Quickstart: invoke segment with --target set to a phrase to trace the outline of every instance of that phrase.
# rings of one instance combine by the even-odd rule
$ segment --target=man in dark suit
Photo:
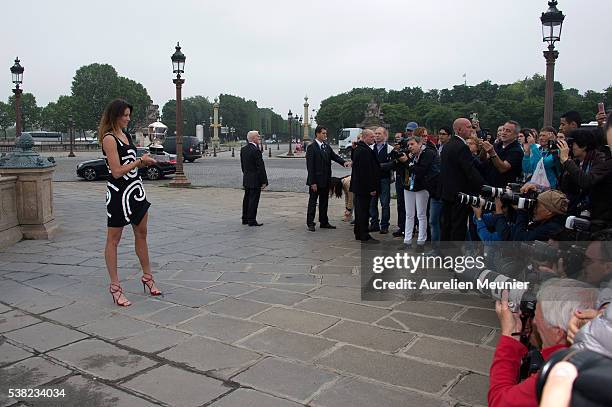
[[[372,198],[378,196],[380,188],[380,166],[377,159],[376,154],[370,146],[374,143],[374,133],[371,129],[366,129],[361,133],[362,138],[357,144],[353,151],[352,174],[351,178],[350,191],[354,193],[354,207],[355,217],[354,232],[356,240],[360,240],[364,243],[379,243],[379,241],[371,237],[368,230],[368,223],[370,203]]]
[[[260,142],[260,137],[258,131],[250,131],[247,135],[247,139],[248,143],[242,147],[240,154],[241,166],[243,174],[243,185],[245,192],[243,200],[242,219],[242,224],[252,226],[261,226],[262,224],[257,221],[256,217],[261,191],[267,187],[268,183],[265,167],[261,152],[258,146]]]
[[[466,241],[467,221],[471,210],[469,206],[458,203],[456,193],[461,192],[473,195],[478,195],[484,181],[474,164],[473,158],[465,140],[471,134],[472,126],[471,121],[465,118],[460,118],[455,120],[453,127],[455,133],[444,146],[441,155],[441,171],[439,179],[440,196],[443,202],[441,225],[441,241]]]
[[[309,197],[306,223],[309,231],[315,231],[315,225],[314,221],[316,209],[317,199],[319,203],[319,216],[320,228],[329,229],[335,229],[336,227],[329,224],[327,211],[328,207],[329,188],[331,177],[331,162],[332,160],[348,168],[349,164],[335,153],[327,143],[327,128],[318,124],[315,130],[315,141],[308,146],[306,153],[306,162],[308,174],[306,183],[309,187]]]

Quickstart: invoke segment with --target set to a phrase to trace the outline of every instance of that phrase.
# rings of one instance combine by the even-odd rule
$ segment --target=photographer
[[[431,144],[426,142],[424,138],[416,135],[408,139],[408,147],[410,151],[410,157],[403,155],[397,159],[405,166],[404,195],[404,199],[406,207],[406,226],[404,244],[409,246],[412,242],[412,237],[414,226],[415,211],[419,223],[417,243],[418,247],[423,248],[427,239],[427,207],[430,194],[437,192],[437,182],[440,170],[440,163],[438,154],[436,148]],[[417,128],[415,132],[426,136],[426,129],[422,128]]]
[[[535,383],[537,376],[533,375],[519,383],[518,379],[522,360],[528,351],[527,347],[520,342],[516,333],[522,331],[522,325],[518,314],[511,312],[508,306],[508,294],[504,290],[501,301],[496,301],[496,312],[500,321],[501,332],[490,370],[490,382],[488,394],[488,403],[489,407],[510,406],[525,407],[538,405]],[[588,285],[576,280],[552,278],[543,283],[537,294],[537,305],[533,321],[534,331],[541,341],[541,355],[546,362],[555,351],[569,346],[566,340],[568,323],[575,310],[594,307],[597,292]]]
[[[516,121],[510,120],[504,124],[501,135],[501,142],[494,145],[488,142],[483,142],[483,147],[489,157],[489,161],[485,165],[487,175],[486,179],[489,185],[496,187],[505,187],[508,183],[515,182],[521,176],[522,170],[523,150],[517,140],[520,129],[520,125]]]
[[[538,145],[535,144],[535,138],[528,134],[523,147],[524,153],[522,167],[524,173],[531,174],[531,182],[535,183],[544,187],[557,188],[558,180],[558,175],[560,172],[560,164],[556,142],[556,130],[552,127],[548,126],[541,129],[538,138]],[[538,168],[542,171],[546,171],[543,173],[538,172]],[[540,167],[540,160],[542,163]]]
[[[578,129],[571,132],[567,137],[571,144],[571,152],[574,159],[570,159],[570,146],[566,140],[558,140],[559,158],[563,171],[560,184],[560,188],[570,199],[568,214],[573,215],[586,215],[595,220],[600,220],[612,223],[612,196],[609,191],[612,187],[612,160],[606,160],[604,154],[596,150],[595,137],[588,129]]]
[[[529,224],[529,214],[527,210],[519,208],[516,212],[516,218],[513,226],[508,225],[508,219],[504,216],[497,217],[495,225],[496,231],[500,236],[508,236],[507,240],[518,241],[530,241],[539,240],[546,241],[564,229],[565,214],[567,213],[568,201],[565,195],[559,191],[555,190],[547,190],[538,195],[536,205],[533,212],[533,222]],[[503,215],[501,207],[501,202],[498,197],[496,200],[496,214]]]
[[[404,189],[405,167],[402,165],[398,165],[394,168],[396,169],[395,186],[397,199],[398,229],[392,233],[393,237],[403,237],[405,233],[405,217],[406,219],[404,196]],[[418,126],[417,122],[407,122],[404,133],[397,133],[395,138],[396,144],[395,149],[407,149],[407,139],[413,135],[414,131]]]

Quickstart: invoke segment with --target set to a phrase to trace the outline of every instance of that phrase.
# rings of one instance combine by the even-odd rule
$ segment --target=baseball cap
[[[408,131],[414,131],[418,126],[419,125],[415,122],[407,122],[405,130]]]
[[[548,190],[538,194],[537,201],[546,207],[550,211],[555,214],[565,214],[567,211],[569,202],[565,194],[557,190]]]

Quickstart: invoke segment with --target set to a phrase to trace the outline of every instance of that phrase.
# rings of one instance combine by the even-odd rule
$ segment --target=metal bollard
[[[216,147],[214,147],[213,150],[213,157],[217,157]]]
[[[233,146],[232,149],[232,155],[231,156],[232,158],[235,157],[235,151]]]
[[[267,155],[270,157],[272,157],[272,152],[271,154],[272,149],[270,149],[272,148],[268,149],[269,154]]]

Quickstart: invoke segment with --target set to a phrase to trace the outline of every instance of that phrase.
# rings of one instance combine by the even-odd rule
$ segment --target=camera
[[[612,388],[610,385],[610,377],[612,377],[612,359],[604,355],[588,350],[576,350],[569,348],[555,352],[550,359],[546,362],[537,378],[536,387],[538,402],[541,400],[543,390],[550,372],[556,363],[562,361],[566,361],[574,365],[578,371],[578,375],[575,380],[572,387],[571,402],[571,406],[608,406],[612,405]]]
[[[511,205],[515,205],[520,209],[525,209],[527,210],[532,209],[536,206],[537,200],[536,200],[538,193],[532,190],[524,194],[517,193],[506,189],[484,185],[481,190],[481,195],[492,198],[499,198],[504,203]]]
[[[539,241],[535,241],[531,242],[520,242],[520,249],[529,257],[535,260],[544,262],[555,263],[562,258],[564,262],[564,267],[566,275],[571,278],[576,278],[582,267],[585,256],[585,249],[576,245],[571,245],[565,250],[552,247],[547,242]]]
[[[487,211],[491,211],[495,209],[495,203],[490,201],[485,200],[484,198],[463,193],[459,192],[457,195],[458,202],[465,205],[470,205],[474,207],[481,207]]]
[[[408,143],[407,139],[403,138],[402,138],[399,143],[395,144],[393,149],[389,154],[390,159],[396,161],[403,155],[409,156],[408,155],[410,152],[408,147]]]

